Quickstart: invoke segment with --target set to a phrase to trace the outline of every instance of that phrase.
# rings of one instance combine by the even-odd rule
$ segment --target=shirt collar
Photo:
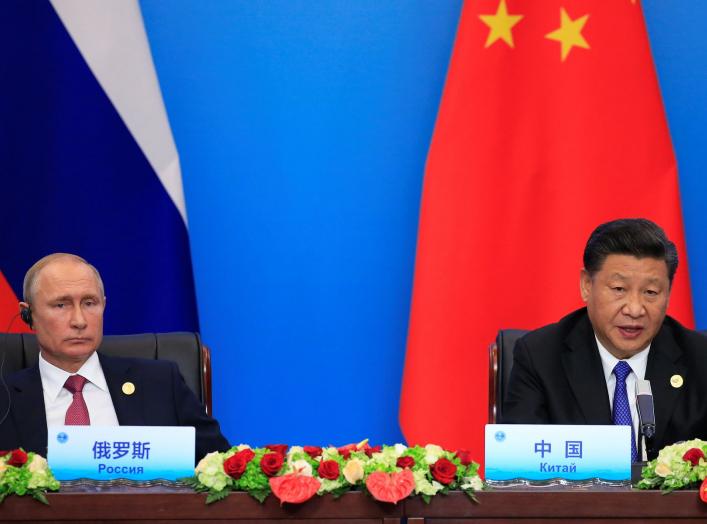
[[[606,383],[612,376],[614,367],[621,360],[626,361],[630,366],[633,372],[638,379],[644,379],[647,365],[648,355],[651,347],[651,343],[643,350],[628,359],[619,359],[610,353],[602,344],[595,333],[595,338],[601,359]]]
[[[39,358],[39,368],[43,389],[51,399],[56,399],[62,390],[67,378],[73,374],[51,364],[45,360],[40,351]],[[108,388],[97,353],[94,351],[91,355],[76,373],[84,377],[92,384],[103,391],[108,392]]]

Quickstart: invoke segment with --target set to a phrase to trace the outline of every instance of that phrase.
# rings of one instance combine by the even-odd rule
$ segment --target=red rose
[[[323,460],[319,465],[317,471],[320,477],[325,479],[334,480],[338,479],[340,472],[340,467],[338,463],[334,460]]]
[[[460,449],[456,451],[456,457],[460,459],[462,465],[467,466],[472,463],[472,455],[470,451],[464,449]]]
[[[254,458],[255,454],[250,448],[244,448],[244,449],[236,453],[234,456],[240,455],[243,456],[246,463],[250,462],[253,458]]]
[[[284,456],[286,453],[289,446],[285,444],[269,444],[271,445],[266,445],[265,448],[275,453],[277,453]]]
[[[272,452],[264,455],[261,460],[260,465],[261,469],[266,475],[271,477],[277,474],[281,468],[283,464],[284,460],[283,455],[279,453]]]
[[[9,454],[12,452],[9,450],[2,450],[4,451],[0,451],[0,457],[4,457],[4,456]]]
[[[416,462],[412,456],[403,456],[398,458],[396,462],[396,466],[404,469],[407,468],[413,468]]]
[[[382,448],[380,445],[376,446],[370,446],[366,443],[363,448],[363,450],[369,458],[371,457],[373,453],[375,453],[380,452]]]
[[[226,474],[235,479],[239,479],[245,471],[248,463],[251,461],[255,454],[251,449],[243,449],[224,461],[223,468]]]
[[[698,448],[692,448],[687,450],[683,456],[683,460],[690,462],[694,466],[698,466],[700,458],[706,458],[702,450]]]
[[[318,457],[321,456],[322,452],[322,448],[317,446],[303,446],[303,451],[309,455],[313,459]]]
[[[702,483],[699,490],[700,498],[703,502],[707,503],[707,477]]]
[[[247,463],[243,458],[243,457],[236,454],[230,457],[224,461],[223,466],[224,472],[229,476],[235,479],[239,479],[242,476],[246,469]]]
[[[346,459],[348,459],[353,451],[357,451],[358,448],[357,448],[356,444],[349,444],[344,446],[337,448],[338,453],[344,457]]]
[[[19,467],[27,462],[28,455],[21,449],[16,449],[11,452],[11,458],[7,461],[7,465],[12,466]]]
[[[447,459],[441,458],[431,466],[431,473],[435,480],[445,485],[449,485],[454,481],[457,469],[456,465]]]

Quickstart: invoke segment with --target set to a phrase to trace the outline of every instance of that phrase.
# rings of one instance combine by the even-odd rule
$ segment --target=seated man
[[[30,268],[25,277],[23,289],[23,300],[20,304],[22,318],[35,330],[40,351],[38,364],[7,376],[10,399],[10,412],[6,412],[5,393],[0,394],[0,449],[22,448],[47,456],[47,426],[67,424],[100,425],[195,426],[196,431],[195,460],[200,460],[207,452],[228,450],[229,444],[222,434],[217,421],[207,415],[204,408],[185,383],[174,362],[112,357],[96,353],[103,337],[103,316],[106,302],[102,280],[96,268],[77,255],[58,253],[42,258]]]
[[[677,250],[659,226],[645,219],[622,219],[601,225],[591,234],[584,251],[584,266],[580,275],[580,291],[587,308],[573,312],[558,322],[529,333],[520,339],[515,346],[514,361],[504,405],[503,423],[556,424],[593,424],[632,423],[633,435],[639,434],[634,385],[637,379],[649,379],[654,397],[656,430],[651,458],[663,447],[681,440],[707,437],[707,337],[684,327],[666,314],[672,283],[678,264]],[[634,437],[632,448],[632,460],[640,459]]]

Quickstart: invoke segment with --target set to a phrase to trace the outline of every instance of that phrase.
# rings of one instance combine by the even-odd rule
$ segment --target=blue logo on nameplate
[[[118,426],[54,426],[48,428],[48,447],[47,460],[56,478],[61,481],[85,478],[97,480],[110,480],[120,478],[141,481],[159,479],[173,480],[194,475],[195,433],[194,427]]]
[[[485,432],[485,474],[488,481],[507,481],[517,479],[536,481],[555,479],[580,480],[600,479],[613,482],[630,481],[631,451],[630,447],[631,431],[629,426],[549,425],[531,425],[487,424]]]

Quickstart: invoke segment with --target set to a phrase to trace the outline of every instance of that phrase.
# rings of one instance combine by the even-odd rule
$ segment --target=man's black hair
[[[665,261],[667,267],[669,280],[671,285],[678,265],[678,257],[676,248],[674,243],[668,239],[663,229],[653,222],[642,218],[634,218],[632,219],[620,219],[602,224],[593,231],[588,240],[584,252],[583,260],[585,270],[592,276],[601,269],[607,256],[612,254],[633,256],[637,258],[652,258]]]

